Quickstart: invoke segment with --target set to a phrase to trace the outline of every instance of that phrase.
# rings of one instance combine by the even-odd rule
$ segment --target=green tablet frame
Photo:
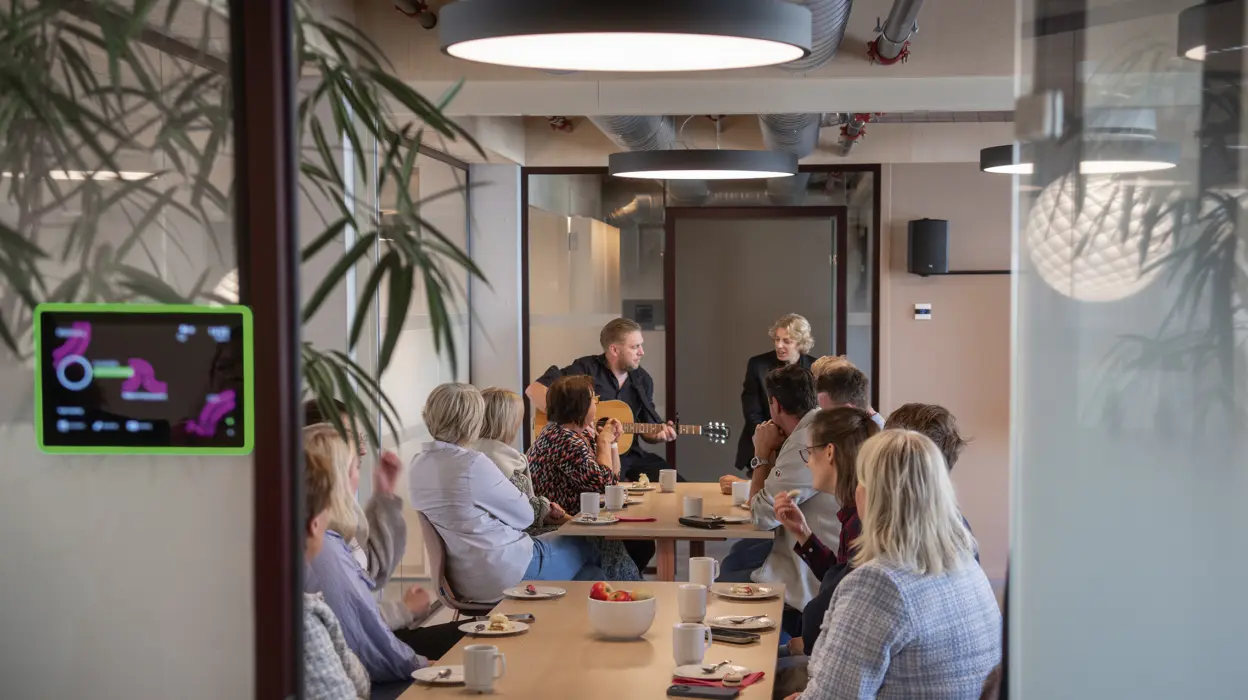
[[[220,306],[204,306],[184,304],[138,304],[42,303],[35,308],[33,321],[34,371],[34,410],[35,432],[39,448],[48,454],[69,454],[190,455],[227,456],[251,454],[254,447],[254,403],[253,318],[250,308],[242,305]],[[241,446],[219,447],[172,446],[151,447],[133,446],[65,446],[44,444],[44,429],[42,386],[41,321],[44,312],[64,313],[165,314],[184,314],[241,316],[243,325],[243,442]]]

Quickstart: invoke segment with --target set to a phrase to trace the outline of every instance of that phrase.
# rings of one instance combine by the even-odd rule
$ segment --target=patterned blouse
[[[580,511],[580,494],[584,492],[604,492],[606,486],[618,483],[618,478],[609,467],[598,463],[592,446],[594,437],[587,431],[583,432],[574,431],[551,422],[541,432],[527,454],[529,466],[536,494],[558,504],[570,515],[577,515]]]

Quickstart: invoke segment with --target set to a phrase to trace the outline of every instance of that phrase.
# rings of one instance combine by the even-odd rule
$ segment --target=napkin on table
[[[694,678],[674,677],[673,683],[693,686],[714,687],[725,687],[721,680],[703,679]],[[747,674],[740,685],[735,687],[744,688],[759,682],[765,677],[765,672],[760,671]]]

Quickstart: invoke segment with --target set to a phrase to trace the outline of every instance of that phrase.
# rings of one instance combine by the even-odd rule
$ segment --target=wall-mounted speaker
[[[911,220],[908,224],[908,272],[923,276],[944,274],[948,274],[948,220],[925,219]]]

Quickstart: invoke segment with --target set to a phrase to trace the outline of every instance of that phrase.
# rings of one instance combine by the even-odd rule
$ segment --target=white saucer
[[[749,674],[750,670],[746,667],[733,664],[729,664],[722,666],[714,672],[708,674],[703,671],[704,666],[713,666],[716,662],[706,662],[702,664],[678,666],[673,673],[673,677],[713,680],[721,680],[729,673],[735,671],[740,673],[744,676]]]
[[[459,685],[465,682],[463,665],[447,665],[445,666],[432,666],[416,670],[412,674],[412,678],[420,682],[432,685]],[[438,678],[439,674],[444,673],[449,670],[450,674],[446,677]]]
[[[535,594],[531,594],[526,591],[524,586],[517,586],[503,590],[503,594],[508,597],[517,599],[538,600],[559,598],[566,595],[567,591],[562,588],[551,586],[540,586],[534,585]]]
[[[647,492],[656,490],[656,488],[653,484],[647,485],[631,484],[626,487],[627,492]]]
[[[479,623],[465,623],[459,626],[459,631],[475,636],[507,636],[515,634],[523,634],[529,632],[529,625],[512,620],[512,629],[505,631],[489,631],[489,624],[486,620]]]
[[[765,585],[755,584],[749,584],[754,587],[754,592],[751,596],[732,592],[732,586],[737,584],[724,583],[712,585],[712,592],[721,597],[729,599],[740,600],[762,600],[776,597],[781,594],[777,588]]]
[[[616,516],[609,514],[601,514],[594,520],[589,520],[580,515],[574,517],[571,522],[582,525],[591,526],[610,525],[620,522]]]
[[[740,623],[734,623],[733,620],[739,620],[753,616],[741,615],[728,615],[724,616],[719,616],[707,619],[705,624],[715,629],[750,631],[764,630],[769,629],[775,626],[775,621],[768,617],[763,617]]]

